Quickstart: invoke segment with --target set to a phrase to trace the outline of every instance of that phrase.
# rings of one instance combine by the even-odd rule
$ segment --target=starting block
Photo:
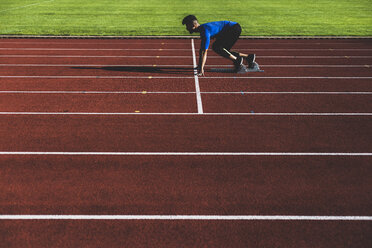
[[[236,69],[230,68],[211,68],[210,71],[213,72],[219,72],[232,73],[236,73],[241,74],[249,72],[264,72],[264,70],[261,70],[258,64],[259,63],[254,62],[254,67],[252,68],[248,68],[244,66],[241,70],[237,71],[234,70]]]
[[[251,69],[247,68],[246,71],[249,72],[264,72],[264,70],[261,70],[258,64],[259,63],[254,62],[254,67]]]

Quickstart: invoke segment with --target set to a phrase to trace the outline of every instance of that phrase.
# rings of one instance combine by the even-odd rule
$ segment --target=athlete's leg
[[[230,50],[239,38],[241,33],[241,28],[239,24],[236,24],[229,29],[221,35],[220,39],[215,42],[220,41],[220,42],[224,48],[225,52],[229,54],[229,58],[234,61],[239,60],[239,64],[241,60],[242,62],[242,58],[246,60],[247,63],[249,68],[251,68],[254,66],[255,58],[255,54],[246,54],[235,51]]]
[[[232,47],[236,42],[238,40],[241,33],[241,28],[239,24],[235,24],[235,25],[229,28],[222,33],[218,35],[215,42],[213,43],[212,48],[216,53],[226,58],[230,59],[233,63],[236,71],[245,71],[245,67],[243,63],[244,59],[238,52],[230,51]]]
[[[212,46],[212,49],[218,54],[233,61],[240,57],[240,53],[231,51],[230,50],[239,38],[239,37],[241,33],[241,28],[239,24],[237,24],[224,31],[223,33],[219,34]]]

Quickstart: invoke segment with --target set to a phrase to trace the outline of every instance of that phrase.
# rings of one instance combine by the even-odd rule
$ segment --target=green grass
[[[368,36],[372,35],[372,0],[233,0],[229,1],[221,0],[106,0],[0,0],[0,34],[53,35],[184,35],[188,34],[181,22],[182,18],[189,13],[197,16],[201,23],[220,20],[231,20],[239,22],[243,28],[242,35],[279,35],[309,35]]]

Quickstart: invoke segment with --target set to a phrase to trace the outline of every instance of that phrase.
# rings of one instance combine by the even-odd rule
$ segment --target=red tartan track
[[[211,68],[231,68],[231,63],[209,50],[205,77],[194,77],[193,52],[198,53],[199,41],[187,39],[116,39],[0,39],[0,247],[372,247],[372,39],[275,39],[239,40],[234,49],[246,53],[256,53],[256,60],[264,71],[243,74],[212,72]],[[233,217],[227,221],[218,217]],[[182,216],[186,219],[173,219]]]

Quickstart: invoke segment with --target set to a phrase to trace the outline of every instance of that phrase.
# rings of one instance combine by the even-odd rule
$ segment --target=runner
[[[213,51],[225,58],[229,59],[234,62],[235,72],[240,73],[246,72],[246,68],[243,62],[245,59],[248,65],[248,68],[253,68],[255,60],[255,54],[245,54],[233,51],[230,50],[239,38],[241,31],[241,27],[238,22],[227,21],[223,21],[211,22],[203,24],[199,24],[197,18],[193,15],[188,15],[183,19],[182,24],[186,25],[186,29],[191,33],[200,33],[201,41],[199,56],[198,72],[198,76],[204,76],[204,68],[206,61],[207,57],[207,53],[210,43],[211,37],[216,39],[212,46]]]

